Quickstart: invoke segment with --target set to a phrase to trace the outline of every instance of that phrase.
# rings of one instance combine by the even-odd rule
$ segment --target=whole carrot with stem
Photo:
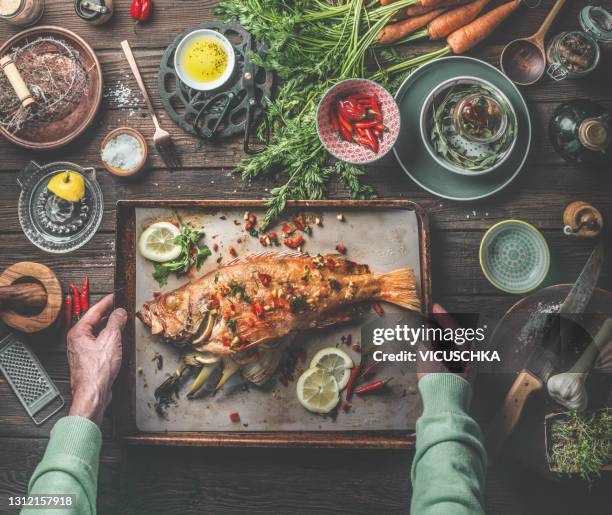
[[[418,3],[402,9],[398,13],[393,16],[392,21],[399,21],[414,16],[419,16],[438,8],[452,8],[474,1],[472,0],[446,0],[445,2],[437,6],[430,6],[424,7]]]
[[[388,74],[411,69],[419,65],[450,54],[461,54],[469,50],[484,40],[521,5],[522,0],[512,0],[496,8],[477,18],[468,24],[453,32],[447,38],[447,46],[435,51],[408,60],[390,67],[375,74],[370,78],[373,80],[381,80]]]
[[[377,40],[380,45],[387,45],[394,43],[423,27],[440,15],[446,10],[441,8],[429,12],[419,16],[407,18],[408,19],[387,25],[378,33]]]

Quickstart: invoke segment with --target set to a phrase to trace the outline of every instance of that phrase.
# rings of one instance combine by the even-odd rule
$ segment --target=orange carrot
[[[438,7],[453,7],[465,4],[470,2],[473,0],[446,0],[445,2],[437,6],[424,6],[419,3],[408,7],[402,10],[402,15],[405,15],[406,17],[419,15],[424,14]]]
[[[428,7],[431,9],[443,6],[444,4],[453,3],[448,0],[420,0],[415,3],[415,6],[420,6],[424,8]],[[380,0],[380,4],[383,6],[389,5],[400,0]],[[414,6],[411,6],[406,9],[409,9]],[[458,4],[458,1],[454,2]]]
[[[491,0],[476,0],[469,4],[450,10],[439,16],[430,22],[427,28],[430,40],[442,39],[451,33],[473,21]]]
[[[444,12],[445,9],[436,9],[420,16],[412,17],[399,22],[386,25],[379,33],[377,37],[378,43],[384,45],[393,43],[423,27]]]
[[[467,25],[451,33],[447,38],[447,43],[454,54],[460,54],[465,52],[475,46],[486,38],[509,16],[521,6],[521,0],[512,0],[476,19]]]

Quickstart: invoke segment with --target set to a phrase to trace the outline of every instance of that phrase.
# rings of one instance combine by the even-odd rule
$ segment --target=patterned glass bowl
[[[396,102],[392,95],[384,88],[375,82],[365,79],[347,79],[331,87],[323,96],[318,107],[316,121],[319,138],[327,150],[337,159],[354,164],[367,164],[378,160],[388,153],[393,147],[399,134],[400,126],[400,113]],[[378,153],[358,143],[345,141],[338,132],[333,130],[330,118],[330,114],[333,104],[337,100],[355,93],[369,95],[376,95],[381,105],[383,123],[389,130],[383,134]]]
[[[532,291],[542,283],[548,274],[550,266],[550,252],[546,241],[542,234],[533,226],[520,220],[506,220],[493,225],[485,234],[481,242],[479,255],[481,268],[485,276],[492,285],[505,292],[513,294],[522,294]]]

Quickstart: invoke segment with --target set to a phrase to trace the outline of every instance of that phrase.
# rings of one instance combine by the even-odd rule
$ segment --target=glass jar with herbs
[[[553,37],[548,46],[546,52],[548,64],[547,74],[556,81],[567,78],[581,78],[591,73],[599,63],[601,53],[599,43],[612,43],[612,16],[606,9],[596,6],[587,6],[580,10],[579,21],[582,30],[575,30],[560,33]]]
[[[44,11],[45,4],[44,0],[0,0],[0,18],[20,27],[27,27],[34,24],[39,21]]]

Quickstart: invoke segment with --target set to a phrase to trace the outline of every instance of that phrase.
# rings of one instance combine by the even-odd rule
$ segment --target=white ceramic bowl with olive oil
[[[229,40],[217,31],[206,29],[200,29],[191,32],[184,37],[178,45],[174,55],[174,66],[179,79],[187,86],[199,91],[207,91],[217,89],[224,85],[232,75],[235,64],[235,55],[234,50]]]

